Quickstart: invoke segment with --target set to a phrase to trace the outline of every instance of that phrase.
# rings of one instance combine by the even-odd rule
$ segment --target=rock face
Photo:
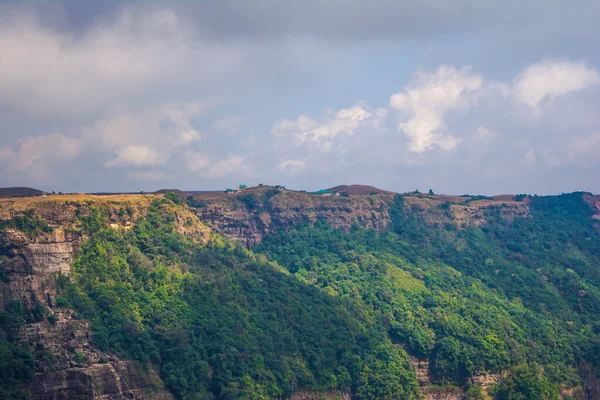
[[[271,187],[263,187],[244,189],[231,194],[211,192],[195,195],[194,199],[203,206],[193,209],[199,219],[208,225],[215,231],[230,239],[239,241],[249,247],[261,242],[263,236],[270,232],[307,224],[313,224],[321,218],[331,225],[349,231],[354,224],[366,228],[378,230],[385,230],[391,222],[389,210],[394,202],[395,193],[381,191],[356,195],[323,195],[275,189]],[[511,198],[499,199],[475,200],[467,197],[410,195],[404,197],[404,208],[430,226],[442,226],[446,223],[451,223],[461,227],[483,223],[485,219],[485,211],[491,207],[498,207],[506,218],[528,215],[528,205],[523,202],[516,202]]]
[[[263,236],[275,230],[306,224],[314,224],[318,219],[322,219],[335,226],[349,230],[354,222],[362,226],[379,230],[384,229],[389,223],[389,207],[393,200],[393,194],[382,194],[352,197],[313,195],[287,191],[276,191],[271,188],[265,187],[243,190],[232,195],[213,195],[197,196],[206,206],[195,209],[196,216],[213,230],[228,238],[241,242],[249,247],[260,242]]]
[[[79,248],[81,239],[78,235],[70,234],[65,235],[64,230],[60,227],[56,227],[52,233],[41,235],[33,239],[28,237],[22,232],[12,229],[0,230],[0,241],[5,249],[7,260],[3,263],[5,272],[10,276],[10,283],[0,286],[0,299],[3,305],[7,300],[18,298],[26,309],[31,309],[38,304],[46,304],[51,308],[54,304],[54,300],[56,293],[56,278],[59,273],[68,275],[75,255]]]
[[[24,211],[32,212],[31,216],[47,222],[53,231],[30,234],[10,228],[0,230],[0,262],[10,281],[0,283],[0,309],[4,308],[8,301],[18,299],[30,315],[36,309],[49,316],[35,322],[26,323],[20,334],[21,340],[34,352],[36,360],[36,371],[29,388],[34,399],[140,399],[144,398],[171,399],[157,373],[150,368],[131,361],[124,361],[113,355],[104,353],[95,348],[91,343],[92,335],[88,321],[75,318],[72,310],[58,307],[56,303],[57,291],[57,280],[60,274],[68,276],[83,237],[76,225],[76,213],[90,213],[92,203],[76,203],[68,201],[43,201],[39,198],[30,203],[28,199],[0,203],[0,221],[22,216]],[[135,223],[135,219],[147,209],[148,199],[130,204],[120,202],[108,203],[103,199],[100,203],[106,206],[111,226],[116,229],[126,229]],[[200,224],[187,221],[191,214],[177,216],[178,229],[182,234],[207,236],[208,229]],[[124,215],[120,210],[130,206],[130,215]]]
[[[72,399],[141,399],[147,397],[154,397],[152,392],[145,393],[146,388],[133,386],[127,383],[130,378],[137,375],[139,371],[132,371],[132,366],[130,362],[121,361],[116,363],[93,364],[89,366],[80,368],[77,367],[59,371],[55,371],[36,375],[32,384],[32,393],[34,398],[43,399],[67,400]],[[170,398],[165,392],[157,395],[163,398]]]

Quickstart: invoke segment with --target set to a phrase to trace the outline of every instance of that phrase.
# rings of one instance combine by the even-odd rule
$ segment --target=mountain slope
[[[65,341],[65,355],[60,345],[39,348],[24,331],[19,335],[26,340],[6,341],[7,345],[31,350],[36,373],[28,386],[29,375],[23,377],[21,386],[29,387],[34,398],[84,396],[79,387],[87,387],[84,378],[69,378],[80,372],[84,375],[105,368],[101,379],[113,382],[114,371],[128,382],[132,380],[117,370],[122,360],[132,360],[125,369],[137,368],[132,379],[146,382],[146,387],[117,387],[101,393],[106,399],[140,395],[166,387],[176,398],[287,398],[297,392],[351,392],[358,398],[418,398],[419,389],[406,353],[387,338],[376,314],[352,302],[334,298],[302,282],[247,250],[206,232],[175,195],[139,197],[139,204],[126,202],[134,197],[81,199],[80,203],[55,197],[52,202],[39,200],[16,216],[14,205],[3,225],[3,269],[8,281],[4,290],[4,303],[24,305],[18,313],[26,322],[25,331],[42,326],[50,332],[54,325],[84,320],[85,336],[93,336],[92,340],[70,343],[70,339],[42,335],[43,340]],[[28,289],[19,283],[19,267],[24,261],[39,273],[39,284]],[[67,233],[73,259],[57,258],[61,248],[53,243],[38,255],[34,250]],[[151,383],[152,376],[144,376],[143,369],[154,371],[162,382]],[[58,372],[65,372],[62,389],[52,379]],[[98,379],[87,391],[105,390]],[[76,315],[67,322],[60,316],[75,309]],[[38,259],[44,254],[53,254],[45,260]],[[43,215],[55,217],[49,221]]]
[[[372,398],[487,399],[596,399],[600,393],[600,317],[600,239],[598,198],[584,193],[545,197],[511,196],[500,197],[373,194],[319,195],[262,187],[224,193],[95,196],[71,195],[0,200],[0,398],[31,396],[35,398],[323,398]]]
[[[508,374],[509,378],[524,371],[544,371],[542,377],[547,383],[544,398],[556,398],[561,391],[596,399],[600,324],[600,231],[592,218],[594,213],[585,194],[576,193],[562,196],[526,198],[528,213],[522,216],[509,213],[501,207],[488,207],[478,222],[466,226],[434,223],[445,212],[449,218],[456,215],[455,204],[447,203],[428,209],[421,208],[404,196],[397,196],[390,208],[390,231],[377,233],[357,227],[350,231],[339,230],[324,223],[297,227],[265,236],[255,250],[264,253],[303,280],[311,283],[336,296],[353,298],[383,313],[390,336],[429,367],[428,378],[435,383],[449,383],[469,387],[478,374]],[[499,396],[516,396],[519,388],[496,387]],[[590,364],[596,371],[596,375],[589,375]]]

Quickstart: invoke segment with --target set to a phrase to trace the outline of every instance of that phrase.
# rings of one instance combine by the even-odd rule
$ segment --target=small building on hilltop
[[[239,189],[243,189],[247,188],[247,185],[245,184],[240,184],[239,187]]]

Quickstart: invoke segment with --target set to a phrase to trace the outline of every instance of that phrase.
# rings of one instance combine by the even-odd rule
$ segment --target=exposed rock
[[[32,212],[33,217],[44,220],[53,228],[52,232],[29,235],[14,229],[0,230],[0,250],[4,271],[10,278],[9,283],[0,283],[0,309],[10,300],[19,299],[27,313],[41,306],[46,314],[53,315],[52,322],[46,320],[28,323],[21,329],[21,340],[34,352],[36,360],[36,371],[29,388],[34,399],[139,399],[144,398],[171,399],[157,373],[150,367],[131,361],[124,361],[113,355],[101,352],[93,346],[89,322],[75,318],[72,310],[56,307],[57,281],[60,274],[69,276],[72,263],[80,247],[82,236],[78,227],[77,215],[90,214],[94,202],[88,198],[79,202],[69,201],[70,197],[61,196],[68,199],[47,201],[40,198],[11,201],[4,200],[0,205],[0,219],[7,219],[22,215],[25,211]],[[115,229],[126,229],[132,227],[136,219],[147,210],[149,199],[140,196],[140,203],[98,200],[108,215],[111,226]],[[177,228],[181,234],[207,241],[210,231],[197,220],[191,212],[183,210],[176,218]],[[122,212],[128,206],[129,213]]]
[[[267,198],[268,189],[261,188],[254,190],[205,201],[208,206],[194,210],[201,221],[205,222],[214,230],[227,238],[240,241],[247,246],[251,246],[260,242],[265,234],[278,229],[306,224],[313,224],[320,218],[337,227],[349,230],[354,222],[364,227],[382,230],[389,224],[389,206],[393,200],[393,195],[382,195],[346,197],[309,195],[295,192],[282,192]],[[239,200],[243,196],[254,196],[253,203],[249,205]]]
[[[418,382],[421,387],[425,387],[430,385],[431,383],[429,376],[429,361],[419,360],[411,356],[411,362],[414,368],[415,368],[416,376]]]
[[[277,191],[269,186],[245,189],[232,194],[211,192],[198,194],[193,197],[205,206],[194,209],[199,219],[207,224],[215,231],[230,239],[240,241],[249,247],[261,242],[264,235],[277,230],[307,224],[313,224],[321,218],[331,225],[344,230],[350,230],[354,224],[370,229],[385,230],[391,222],[389,211],[394,201],[395,193],[370,189],[351,193],[364,193],[345,196],[329,196],[291,191]],[[485,212],[491,208],[497,208],[505,218],[510,219],[519,216],[527,216],[529,209],[527,203],[514,201],[510,196],[497,199],[477,200],[468,197],[408,195],[405,198],[405,211],[414,214],[428,226],[443,226],[448,222],[460,228],[485,223]]]
[[[80,236],[65,235],[63,228],[57,228],[50,234],[41,235],[35,239],[31,239],[21,232],[13,229],[7,229],[0,232],[0,242],[5,248],[5,254],[8,258],[4,263],[5,272],[11,277],[9,284],[0,285],[0,299],[3,305],[8,299],[19,298],[26,309],[31,309],[37,304],[46,304],[52,308],[56,292],[55,282],[59,273],[69,275],[72,262],[80,244]]]

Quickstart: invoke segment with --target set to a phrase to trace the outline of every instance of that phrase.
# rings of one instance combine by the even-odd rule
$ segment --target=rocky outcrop
[[[380,230],[389,225],[389,207],[394,197],[390,194],[381,194],[365,196],[319,196],[287,191],[280,192],[267,188],[255,188],[241,191],[233,195],[211,196],[198,196],[205,206],[194,210],[199,219],[205,223],[213,230],[230,239],[240,241],[249,247],[260,242],[263,236],[275,230],[308,224],[314,224],[318,219],[322,219],[334,226],[344,229],[350,229],[355,222],[364,227]]]
[[[33,397],[39,399],[67,400],[72,399],[139,399],[150,398],[171,399],[170,395],[164,391],[149,389],[148,382],[140,381],[139,367],[132,368],[133,362],[120,361],[115,363],[95,364],[81,368],[72,368],[36,375],[31,386]],[[130,380],[136,385],[130,385]],[[143,386],[138,386],[141,382]]]
[[[14,229],[7,229],[0,232],[0,241],[3,245],[4,260],[3,264],[4,272],[10,276],[10,281],[6,284],[0,285],[0,298],[1,304],[5,304],[7,300],[19,299],[25,308],[30,310],[39,304],[45,304],[50,307],[54,306],[56,293],[56,279],[59,274],[68,275],[75,255],[79,248],[81,237],[75,234],[65,234],[63,227],[56,227],[52,233],[41,234],[35,238],[30,238],[22,232]]]
[[[415,369],[417,381],[422,388],[430,385],[431,383],[429,375],[429,362],[424,360],[419,360],[411,356],[411,363]]]
[[[314,223],[321,218],[331,225],[349,231],[355,223],[362,227],[381,231],[387,229],[391,222],[389,210],[394,202],[395,193],[376,191],[363,194],[333,195],[323,195],[275,189],[267,186],[240,190],[232,194],[211,192],[195,195],[195,201],[202,206],[194,208],[196,215],[213,230],[232,240],[240,241],[249,247],[261,242],[264,235],[277,230]],[[527,215],[529,210],[527,203],[514,201],[512,197],[497,199],[477,200],[468,197],[423,195],[408,195],[403,198],[405,211],[414,215],[429,226],[443,226],[448,222],[460,228],[485,223],[486,213],[490,208],[497,208],[502,216],[509,219]]]
[[[9,276],[8,282],[0,282],[0,310],[8,301],[19,299],[29,317],[37,314],[37,322],[27,322],[21,332],[21,341],[29,346],[35,356],[36,366],[35,374],[28,388],[34,399],[140,399],[144,398],[163,399],[171,398],[159,376],[150,366],[120,359],[114,355],[101,352],[93,346],[89,321],[77,319],[72,310],[58,307],[56,301],[58,288],[57,281],[60,275],[68,276],[83,239],[77,216],[88,215],[94,207],[102,208],[107,215],[111,227],[115,229],[129,229],[147,209],[151,197],[141,196],[135,201],[87,197],[81,201],[72,201],[74,197],[58,196],[54,199],[33,199],[5,200],[0,203],[0,221],[24,216],[27,211],[29,218],[43,220],[52,228],[50,232],[26,233],[13,228],[0,229],[0,260],[4,274]],[[179,233],[204,241],[208,240],[210,231],[187,210],[179,210],[175,221]]]

